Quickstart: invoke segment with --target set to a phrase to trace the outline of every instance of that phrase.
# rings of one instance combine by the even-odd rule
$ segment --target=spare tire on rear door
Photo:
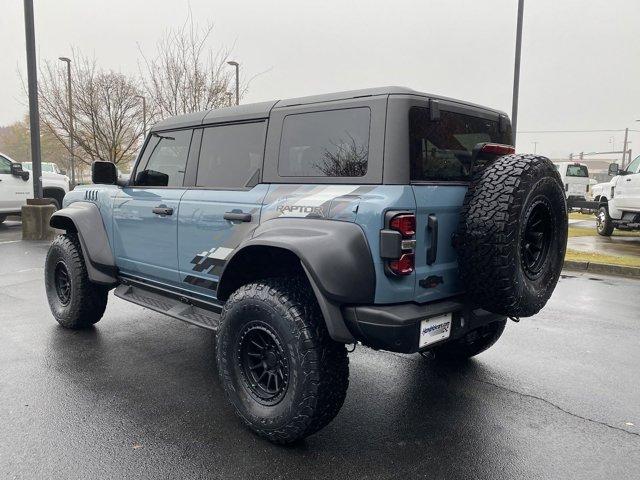
[[[456,243],[461,278],[471,300],[480,307],[495,313],[515,317],[524,317],[536,314],[548,301],[557,283],[562,267],[566,248],[568,223],[566,202],[560,176],[548,158],[531,155],[510,155],[501,157],[475,172],[464,201]]]

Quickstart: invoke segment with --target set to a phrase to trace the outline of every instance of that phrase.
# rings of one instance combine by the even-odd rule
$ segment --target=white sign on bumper
[[[436,317],[432,317],[421,321],[420,329],[419,346],[421,348],[445,339],[449,338],[451,332],[452,314],[448,313]]]

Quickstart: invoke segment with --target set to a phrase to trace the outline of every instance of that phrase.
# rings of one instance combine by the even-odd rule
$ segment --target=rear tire
[[[505,328],[507,320],[490,323],[471,331],[463,337],[434,348],[432,351],[436,360],[453,361],[460,361],[474,356],[488,349],[496,343],[502,334]]]
[[[476,172],[465,197],[456,241],[460,275],[468,295],[475,304],[491,312],[506,316],[523,317],[534,315],[545,305],[554,290],[562,269],[566,247],[568,223],[566,201],[560,177],[554,166],[547,158],[533,155],[509,155],[500,158]]]
[[[231,295],[223,309],[220,329],[217,336],[217,364],[223,388],[236,413],[245,424],[259,435],[275,443],[286,444],[294,442],[312,434],[326,426],[338,413],[344,401],[348,386],[348,359],[345,346],[330,339],[317,303],[305,281],[301,279],[270,279],[242,286]]]
[[[607,206],[601,206],[598,211],[596,218],[596,225],[597,233],[602,236],[608,237],[612,235],[614,228],[612,220],[609,215]]]
[[[45,287],[50,308],[56,320],[61,325],[66,328],[75,329],[87,328],[98,322],[103,315],[107,304],[108,294],[108,288],[91,282],[88,276],[79,240],[76,234],[59,235],[52,243],[47,254],[45,265]]]

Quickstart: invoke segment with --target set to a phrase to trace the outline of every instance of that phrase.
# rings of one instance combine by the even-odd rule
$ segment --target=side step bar
[[[206,309],[192,304],[188,298],[176,296],[175,298],[167,295],[154,292],[151,287],[147,288],[136,285],[129,284],[120,284],[114,291],[116,296],[122,299],[164,314],[177,319],[213,331],[217,331],[219,326],[220,313],[211,309]]]

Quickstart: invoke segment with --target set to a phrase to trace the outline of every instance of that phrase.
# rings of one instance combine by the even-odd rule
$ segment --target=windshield
[[[51,163],[42,163],[42,172],[48,172],[55,173],[55,164]],[[22,162],[23,168],[23,169],[31,171],[32,169],[32,162],[24,162],[23,164]]]
[[[566,175],[569,177],[588,177],[588,170],[586,166],[584,165],[570,165],[567,167],[567,171]]]
[[[468,165],[474,146],[479,143],[488,142],[511,145],[511,131],[509,126],[502,132],[497,121],[448,111],[440,111],[440,120],[434,121],[430,120],[429,108],[412,107],[409,114],[411,181],[441,181],[445,180],[460,181],[469,180],[470,174]]]

